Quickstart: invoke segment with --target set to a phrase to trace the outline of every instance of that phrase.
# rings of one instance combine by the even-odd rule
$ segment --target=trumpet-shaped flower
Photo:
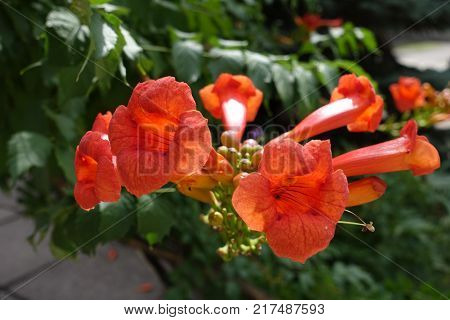
[[[107,132],[111,115],[109,112],[104,115],[99,114],[94,123],[91,131],[89,131],[84,135],[76,149],[75,162],[75,166],[76,182],[74,190],[74,196],[80,207],[86,210],[92,209],[95,205],[102,201],[108,202],[117,201],[120,197],[121,184],[115,164],[115,158],[112,154]]]
[[[396,108],[401,112],[404,112],[413,109],[418,108],[423,106],[425,102],[425,92],[421,84],[420,80],[414,77],[400,77],[398,83],[392,84],[390,85],[389,89],[394,100]]]
[[[225,129],[235,131],[241,137],[245,129],[246,123],[254,120],[262,102],[263,96],[262,92],[256,88],[250,78],[242,75],[234,75],[223,73],[218,78],[215,83],[207,86],[200,90],[200,96],[206,109],[216,118],[221,119],[225,125]]]
[[[127,190],[137,196],[151,192],[159,188],[171,180],[194,173],[201,169],[208,159],[212,147],[210,132],[207,125],[207,121],[196,109],[195,103],[188,85],[177,81],[172,77],[166,77],[156,80],[151,80],[138,84],[134,89],[127,107],[123,106],[118,107],[114,113],[110,123],[109,132],[113,154],[117,156],[117,166],[123,183]]]
[[[342,25],[342,19],[324,19],[319,16],[321,15],[313,14],[304,14],[306,15],[296,17],[295,19],[295,23],[299,26],[305,26],[309,31],[313,31],[322,26],[334,27],[338,27]]]
[[[347,126],[348,130],[352,132],[370,131],[371,132],[375,131],[380,123],[383,109],[383,100],[380,96],[376,95],[373,87],[368,79],[363,76],[357,77],[353,74],[345,75],[340,78],[338,87],[333,90],[330,103],[314,111],[303,120],[292,130],[283,136],[297,141],[301,141],[317,135],[343,126]]]
[[[336,169],[342,169],[347,176],[352,176],[409,170],[415,175],[421,175],[430,174],[440,167],[440,159],[439,154],[435,147],[423,136],[417,136],[417,124],[414,120],[410,120],[401,131],[401,136],[393,140],[362,148],[348,152],[333,159],[333,167]]]
[[[314,140],[303,146],[290,139],[284,139],[272,142],[265,146],[263,155],[258,172],[252,173],[241,179],[232,199],[233,206],[239,215],[251,230],[265,232],[269,246],[278,256],[285,257],[304,263],[308,258],[327,247],[334,235],[335,227],[341,216],[347,203],[348,193],[347,179],[341,170],[334,170],[332,166],[330,145],[329,141]]]

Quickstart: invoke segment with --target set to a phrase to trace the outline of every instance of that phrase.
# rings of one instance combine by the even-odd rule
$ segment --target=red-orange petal
[[[356,206],[374,201],[381,197],[384,194],[387,187],[386,183],[381,179],[377,177],[372,176],[358,180],[349,184],[349,196],[347,206],[348,207]]]
[[[251,122],[255,120],[256,116],[261,105],[263,101],[263,92],[256,88],[254,96],[249,97],[247,104],[247,115],[246,117],[248,122]]]
[[[77,203],[82,209],[86,210],[90,210],[96,206],[100,201],[97,197],[96,193],[95,192],[95,188],[93,183],[79,182],[77,182],[74,187],[74,197]]]
[[[363,109],[367,108],[375,102],[375,91],[369,79],[364,76],[357,77],[353,74],[349,74],[342,76],[339,80],[338,87],[334,89],[331,97],[331,101],[344,98],[349,98],[353,100],[354,104]]]
[[[272,181],[280,181],[288,176],[305,175],[315,170],[320,160],[321,170],[314,171],[314,174],[329,174],[331,171],[331,153],[329,141],[323,141],[315,140],[310,142],[303,146],[290,139],[281,139],[283,140],[273,141],[265,146],[263,154],[259,167],[259,172],[264,176]]]
[[[181,114],[179,126],[172,142],[169,146],[168,155],[168,164],[170,169],[170,173],[176,180],[181,174],[181,176],[199,172],[206,163],[208,161],[212,147],[211,134],[207,124],[208,122],[199,111],[194,110]]]
[[[190,87],[185,82],[178,82],[172,77],[165,77],[157,80],[149,80],[138,84],[134,89],[130,99],[128,105],[135,121],[139,123],[152,121],[156,118],[169,122],[176,123],[181,114],[185,112],[195,110],[196,105],[192,95]]]
[[[92,127],[92,131],[96,131],[100,132],[104,134],[108,134],[108,130],[110,121],[112,117],[111,111],[110,113],[109,111],[104,114],[104,115],[100,113],[97,116],[94,122]]]
[[[117,201],[120,197],[121,184],[120,179],[114,164],[109,142],[108,140],[103,138],[104,133],[98,132],[88,131],[82,138],[76,151],[75,160],[75,172],[77,180],[74,191],[74,195],[76,200],[83,209],[88,210],[92,209],[95,205],[102,201],[108,202]]]
[[[214,84],[210,84],[201,89],[199,92],[200,97],[206,110],[211,113],[212,116],[218,119],[222,118],[222,114],[221,103],[218,96],[214,91],[213,93]]]
[[[417,125],[415,121],[410,120],[401,131],[402,136],[396,139],[348,152],[333,159],[333,167],[336,169],[342,169],[347,176],[351,176],[410,170],[416,175],[422,175],[431,173],[435,170],[440,167],[440,159],[439,154],[435,147],[423,136],[417,136]]]
[[[409,110],[423,106],[425,102],[425,95],[424,90],[421,83],[419,79],[412,77],[400,77],[398,83],[392,84],[390,85],[389,89],[394,100],[395,106],[400,112],[404,112]]]
[[[233,206],[238,214],[251,230],[259,231],[263,231],[275,221],[276,215],[276,209],[273,196],[271,193],[271,185],[268,179],[267,179],[259,173],[252,173],[240,179],[237,189],[233,192],[232,202]]]
[[[305,263],[308,258],[327,248],[334,235],[336,223],[326,216],[309,214],[297,214],[293,212],[292,214],[279,216],[275,223],[267,230],[266,235],[269,246],[277,256],[288,258],[301,263]]]
[[[149,193],[158,189],[169,181],[170,171],[167,165],[165,154],[159,150],[151,151],[147,151],[145,147],[145,142],[138,142],[138,137],[145,137],[145,133],[142,133],[142,128],[138,128],[137,124],[133,119],[130,111],[127,107],[121,106],[116,109],[110,122],[109,135],[113,154],[117,156],[117,167],[123,184],[129,192],[137,196]]]
[[[376,101],[371,105],[351,123],[348,124],[347,127],[350,132],[374,132],[378,127],[382,117],[384,102],[380,95],[376,95]]]
[[[215,83],[207,86],[200,90],[200,96],[206,109],[216,118],[220,118],[228,125],[233,122],[231,118],[224,119],[225,116],[231,116],[224,113],[224,104],[233,99],[243,105],[246,109],[244,115],[246,121],[253,121],[255,118],[263,99],[263,93],[255,87],[252,81],[249,77],[242,75],[233,75],[226,73],[222,73],[217,79]],[[237,131],[241,131],[239,128]]]

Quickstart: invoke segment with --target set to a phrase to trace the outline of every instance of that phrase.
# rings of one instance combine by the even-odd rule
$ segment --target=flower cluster
[[[389,87],[395,106],[398,111],[402,113],[401,121],[397,121],[396,117],[392,116],[388,118],[380,129],[384,131],[388,131],[395,132],[403,125],[407,119],[415,119],[421,126],[425,127],[433,125],[439,128],[448,128],[450,121],[450,87],[440,91],[435,90],[431,84],[427,83],[422,83],[419,79],[412,77],[400,77],[397,83],[391,84]]]
[[[206,109],[224,123],[226,131],[221,135],[221,144],[216,150],[212,147],[211,136],[206,120],[197,109],[190,88],[170,77],[142,82],[135,87],[127,106],[118,106],[114,114],[98,115],[91,131],[85,134],[77,148],[75,163],[77,182],[74,193],[76,201],[84,209],[89,210],[102,201],[115,201],[120,198],[121,185],[137,197],[152,192],[172,181],[182,194],[210,205],[211,209],[202,217],[203,221],[221,234],[224,245],[216,251],[225,261],[237,255],[258,254],[262,244],[267,243],[276,255],[304,263],[309,258],[328,246],[346,208],[374,201],[383,195],[387,186],[379,177],[366,175],[408,170],[417,175],[430,174],[440,166],[439,154],[425,137],[417,135],[417,125],[413,120],[407,123],[398,138],[333,157],[330,140],[314,140],[301,144],[305,140],[327,131],[346,126],[350,132],[373,132],[378,128],[383,110],[383,100],[376,92],[368,79],[350,74],[341,77],[329,103],[313,112],[291,130],[262,146],[257,141],[250,139],[241,142],[246,123],[254,120],[264,96],[245,75],[221,74],[217,80],[200,91],[200,96]],[[360,224],[367,230],[374,231],[373,225],[365,223]],[[355,176],[366,176],[349,182]]]

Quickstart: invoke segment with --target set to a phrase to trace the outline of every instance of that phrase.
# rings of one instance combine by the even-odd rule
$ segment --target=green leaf
[[[102,16],[98,14],[94,14],[92,18],[91,27],[91,35],[93,40],[95,44],[95,59],[98,60],[105,57],[113,50],[114,50],[119,37],[115,31],[107,22],[103,20]]]
[[[43,135],[36,133],[23,131],[15,134],[11,137],[8,143],[8,165],[10,174],[15,181],[18,177],[23,173],[33,167],[42,167],[45,165],[52,148],[51,142]]]
[[[67,180],[73,184],[76,182],[74,168],[74,162],[75,152],[73,148],[63,148],[57,147],[59,148],[55,148],[55,155],[58,165],[62,170]]]
[[[75,128],[75,123],[73,119],[69,117],[64,114],[58,114],[47,108],[45,108],[45,111],[48,117],[54,121],[59,130],[59,131],[64,138],[69,142],[73,141],[77,134]]]
[[[267,57],[258,53],[247,51],[246,53],[248,73],[249,76],[252,80],[257,88],[264,92],[264,93],[268,97],[270,88],[269,86],[272,80],[271,63],[270,59]]]
[[[135,221],[135,216],[136,212],[134,204],[134,200],[129,194],[122,194],[121,198],[118,202],[112,203],[100,203],[100,215],[101,213],[99,232],[103,241],[108,241],[121,238],[125,236]]]
[[[122,77],[125,74],[124,69],[121,65],[122,61],[121,54],[126,41],[120,30],[121,21],[118,17],[111,13],[102,12],[101,14],[94,14],[91,23],[91,38],[94,42],[95,46],[95,51],[96,67],[95,69],[101,91],[105,93],[110,89],[110,80],[115,77],[115,73],[120,69]]]
[[[172,60],[175,70],[175,72],[179,80],[185,81],[189,83],[192,83],[198,80],[201,74],[201,65],[203,49],[199,43],[189,40],[184,41],[179,41],[175,43],[172,49]]]
[[[125,40],[125,45],[123,48],[123,50],[126,56],[131,60],[135,60],[143,50],[141,46],[139,46],[135,39],[132,37],[129,31],[121,26],[120,29],[123,36]]]
[[[296,81],[297,89],[300,99],[301,106],[300,113],[301,115],[305,115],[309,113],[316,108],[320,94],[318,87],[316,78],[312,71],[299,64],[295,64],[293,68],[293,74]]]
[[[330,94],[338,84],[339,74],[338,68],[334,65],[329,63],[316,61],[313,64],[313,65],[317,74],[317,77],[322,85],[325,86]]]
[[[49,13],[46,20],[46,28],[53,28],[58,35],[59,36],[69,42],[72,42],[80,29],[81,25],[79,20],[77,16],[69,10],[65,8],[56,8]]]
[[[214,48],[209,51],[209,55],[211,59],[208,64],[208,68],[212,75],[213,79],[216,79],[220,74],[225,72],[233,74],[238,74],[242,72],[244,65],[244,55],[242,51],[238,50],[232,50],[226,49]]]
[[[367,50],[371,52],[373,51],[377,51],[377,47],[378,47],[376,39],[373,33],[369,30],[365,28],[354,28],[354,32],[357,38],[363,42]]]
[[[168,234],[175,221],[171,213],[172,212],[170,202],[161,195],[144,195],[138,199],[138,211],[137,216],[138,228],[138,232],[147,238],[147,239],[151,245],[161,240],[164,236]]]
[[[294,100],[295,93],[294,86],[294,79],[292,75],[286,68],[279,64],[275,63],[272,66],[272,74],[276,90],[282,101],[284,106],[287,107],[291,106]]]

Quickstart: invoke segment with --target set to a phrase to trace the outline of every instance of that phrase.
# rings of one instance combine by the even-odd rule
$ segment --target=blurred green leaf
[[[242,51],[238,50],[234,50],[217,48],[212,48],[209,52],[211,59],[208,63],[208,67],[212,75],[213,79],[216,79],[220,74],[225,72],[233,74],[241,74],[244,67],[244,55]]]
[[[175,43],[172,49],[172,62],[178,79],[190,83],[197,81],[201,74],[201,67],[203,48],[199,43],[189,40],[184,41],[179,41]]]
[[[43,167],[46,163],[48,157],[52,148],[51,142],[44,136],[40,134],[31,132],[20,132],[13,135],[8,142],[8,165],[10,174],[15,181],[18,177],[23,173],[33,167]]]
[[[138,228],[139,233],[146,237],[150,244],[154,244],[160,241],[164,236],[168,234],[171,228],[175,223],[174,217],[171,213],[172,209],[170,203],[164,196],[160,194],[154,195],[144,195],[138,199],[138,210],[137,214]]]
[[[46,22],[46,28],[53,28],[57,34],[68,42],[72,42],[75,38],[77,34],[80,29],[80,22],[77,16],[69,10],[62,7],[60,7],[53,10],[48,14]]]
[[[130,229],[135,220],[136,212],[133,198],[128,194],[124,193],[118,202],[108,203],[103,202],[99,204],[100,212],[100,221],[99,232],[103,241],[108,241],[124,237]]]
[[[285,107],[290,107],[294,100],[295,92],[294,85],[295,81],[293,76],[292,76],[291,72],[281,65],[276,63],[272,64],[272,74],[276,90],[282,101]]]
[[[298,92],[300,99],[300,114],[305,115],[309,113],[317,106],[320,95],[318,88],[317,80],[312,71],[299,64],[294,64],[293,69],[293,74],[296,81],[297,92]]]
[[[330,94],[332,93],[333,89],[337,86],[339,77],[339,73],[338,68],[334,65],[330,63],[319,61],[314,61],[313,65],[317,74],[317,77],[322,85],[325,86]]]
[[[268,57],[258,53],[247,51],[245,53],[247,63],[248,75],[252,80],[257,88],[263,91],[266,97],[270,95],[269,86],[272,80],[271,63],[270,59]]]
[[[74,163],[75,152],[73,148],[66,148],[59,147],[55,148],[55,154],[57,162],[59,166],[62,170],[65,176],[65,177],[70,183],[75,184],[76,180],[75,178]]]

